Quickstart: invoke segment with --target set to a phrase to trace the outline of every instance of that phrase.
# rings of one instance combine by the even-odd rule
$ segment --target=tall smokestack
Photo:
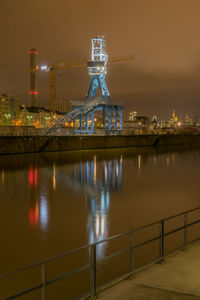
[[[32,48],[31,50],[30,48],[30,92],[29,90],[30,98],[30,102],[31,106],[36,106],[37,104],[37,93],[38,95],[37,88],[37,72],[38,68],[37,63],[37,56],[38,52],[37,52],[36,48]]]

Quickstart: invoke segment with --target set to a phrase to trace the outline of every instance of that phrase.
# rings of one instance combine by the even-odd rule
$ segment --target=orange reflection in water
[[[35,207],[31,207],[29,213],[29,219],[31,227],[37,227],[39,220],[39,210],[38,203],[36,203]]]

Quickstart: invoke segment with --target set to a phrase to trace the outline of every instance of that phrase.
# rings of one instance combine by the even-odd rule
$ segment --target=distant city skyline
[[[193,119],[200,116],[200,23],[199,15],[200,5],[199,0],[154,0],[148,1],[144,0],[106,1],[78,0],[42,1],[38,0],[20,1],[1,0],[0,7],[1,26],[0,31],[3,43],[1,48],[0,65],[0,93],[7,93],[21,99],[22,103],[29,105],[29,49],[36,46],[38,53],[38,64],[70,61],[90,58],[90,39],[100,34],[105,35],[109,56],[121,56],[134,55],[136,59],[130,62],[120,62],[108,66],[107,84],[111,95],[111,100],[124,102],[126,111],[137,110],[139,114],[148,116],[157,115],[159,119],[168,119],[174,108],[180,117],[187,113]],[[90,79],[86,67],[72,70],[66,70],[57,73],[57,97],[75,100],[84,99],[88,89]],[[49,107],[49,74],[39,72],[38,77],[38,105]]]

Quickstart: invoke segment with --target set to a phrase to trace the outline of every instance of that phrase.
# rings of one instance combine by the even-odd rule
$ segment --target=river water
[[[0,156],[0,275],[56,255],[108,237],[161,219],[195,207],[200,206],[200,187],[199,183],[200,167],[200,150],[178,147],[168,148],[148,148],[69,152],[4,156]],[[1,283],[0,279],[0,299],[12,290],[8,281]],[[106,244],[102,244],[98,249],[97,255],[99,260],[108,252]],[[76,279],[76,284],[68,287],[69,297],[64,299],[72,299],[72,292],[82,279]],[[57,299],[52,296],[55,291],[56,295],[63,289],[55,285],[47,299]],[[34,297],[27,296],[19,299],[41,299],[37,292]]]

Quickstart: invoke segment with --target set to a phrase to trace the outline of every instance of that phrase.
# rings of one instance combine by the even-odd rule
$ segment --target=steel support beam
[[[103,126],[103,130],[107,129],[106,128],[106,119],[105,121],[106,117],[106,107],[104,106],[102,110],[102,114]]]
[[[92,110],[91,113],[91,122],[92,120],[91,125],[91,131],[94,132],[94,110]]]
[[[108,90],[108,89],[105,82],[105,76],[97,75],[92,75],[91,78],[91,80],[88,92],[86,97],[86,101],[87,100],[91,99],[94,100],[96,93],[98,87],[99,87],[101,96],[103,100],[110,100],[110,96]]]
[[[123,109],[124,108],[120,107],[120,131],[122,131],[123,127],[122,129],[123,125]]]
[[[88,112],[86,115],[86,121],[85,119],[86,123],[85,128],[87,132],[88,130]]]
[[[116,106],[114,109],[114,130],[117,131],[118,115],[118,109]]]
[[[110,132],[112,125],[112,107],[109,106],[108,109],[108,129]]]
[[[82,122],[83,116],[82,113],[79,119],[80,126],[80,130],[82,130]]]

